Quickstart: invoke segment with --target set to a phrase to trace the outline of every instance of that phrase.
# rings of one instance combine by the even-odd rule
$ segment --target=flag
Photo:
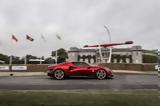
[[[18,39],[14,36],[16,35],[12,35],[12,39],[16,41],[17,43],[18,41]]]
[[[28,35],[26,35],[26,39],[33,42],[35,40],[33,38]]]
[[[41,35],[42,40],[45,42],[46,42],[46,40],[44,36],[45,35]]]
[[[61,39],[61,38],[57,33],[56,36],[60,41]]]

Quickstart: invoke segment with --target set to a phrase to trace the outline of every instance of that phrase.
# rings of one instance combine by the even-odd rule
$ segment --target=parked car
[[[108,68],[103,66],[92,66],[84,62],[67,62],[59,64],[55,65],[52,65],[48,66],[48,76],[53,77],[59,80],[63,79],[67,77],[81,76],[94,77],[99,78],[97,79],[113,78],[113,74],[111,70],[111,69]]]

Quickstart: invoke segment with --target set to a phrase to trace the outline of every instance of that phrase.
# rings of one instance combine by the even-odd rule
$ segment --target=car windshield
[[[73,65],[83,67],[89,67],[90,65],[84,62],[73,62],[72,61]]]

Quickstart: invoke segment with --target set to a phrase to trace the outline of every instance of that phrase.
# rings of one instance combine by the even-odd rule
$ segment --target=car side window
[[[81,62],[74,62],[72,63],[76,66],[83,67],[88,67],[89,65],[85,63]]]

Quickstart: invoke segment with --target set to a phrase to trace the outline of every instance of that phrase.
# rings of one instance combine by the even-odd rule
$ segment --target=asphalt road
[[[109,79],[101,80],[90,78],[73,78],[62,80],[57,80],[50,78],[47,76],[41,76],[23,77],[13,77],[15,76],[9,77],[0,77],[0,90],[61,90],[80,89],[159,89],[160,85],[159,80],[160,82],[160,78],[159,78],[155,75],[129,75],[117,74],[114,79]]]

